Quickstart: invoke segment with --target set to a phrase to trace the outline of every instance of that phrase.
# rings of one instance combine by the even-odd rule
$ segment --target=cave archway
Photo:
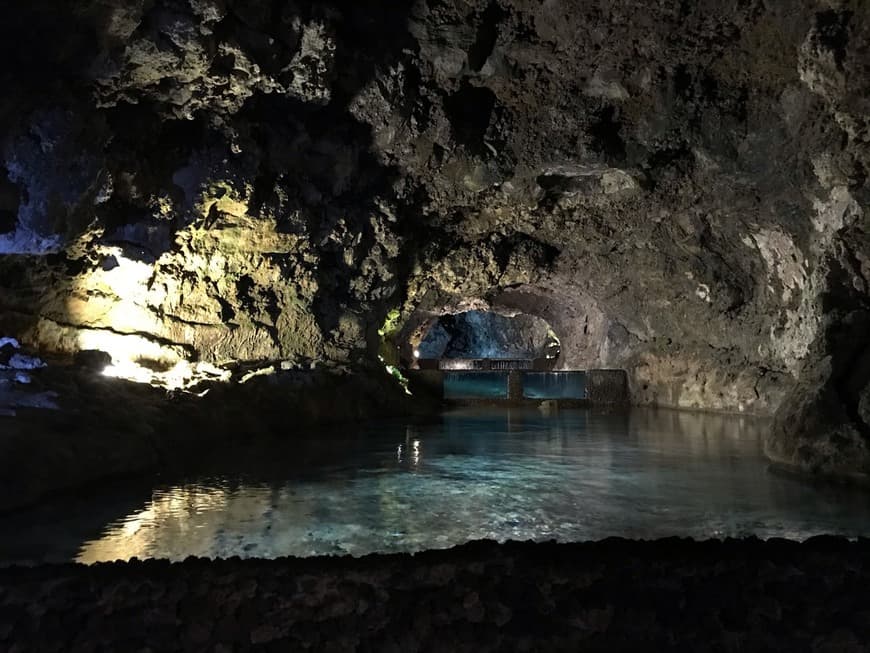
[[[463,288],[464,292],[446,293],[435,288],[418,294],[400,310],[393,310],[379,333],[381,337],[379,355],[385,363],[404,369],[420,367],[418,360],[449,360],[462,354],[429,352],[419,347],[432,330],[440,331],[447,319],[467,321],[467,316],[477,313],[486,314],[493,324],[502,320],[520,325],[523,320],[542,325],[541,333],[551,333],[551,340],[558,342],[558,348],[542,354],[546,364],[544,369],[563,370],[579,370],[623,367],[630,353],[620,330],[600,310],[595,300],[576,288],[555,288],[547,284],[516,284],[509,287]],[[472,353],[470,358],[481,357],[495,359],[501,357],[535,358],[541,353],[509,351]]]
[[[416,333],[423,334],[419,341],[414,343],[412,367],[452,369],[471,369],[503,366],[551,368],[559,356],[561,348],[559,338],[548,323],[540,317],[523,313],[505,314],[489,310],[471,310],[455,313],[448,313],[426,321]]]

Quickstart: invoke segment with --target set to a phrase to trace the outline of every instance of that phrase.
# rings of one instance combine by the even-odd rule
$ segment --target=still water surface
[[[816,534],[870,535],[870,493],[814,485],[772,473],[760,450],[765,423],[737,417],[641,410],[616,415],[576,409],[547,415],[536,409],[466,409],[447,413],[427,423],[380,422],[296,436],[292,445],[251,446],[203,462],[201,469],[176,478],[163,477],[136,487],[116,487],[0,518],[0,562],[77,560],[84,563],[128,558],[267,557],[407,551],[447,547],[475,539],[580,541],[615,536],[649,538],[678,535],[705,538],[751,535],[803,539]]]

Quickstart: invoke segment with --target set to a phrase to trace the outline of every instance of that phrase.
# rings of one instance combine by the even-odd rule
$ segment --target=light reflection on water
[[[199,477],[152,486],[145,498],[92,497],[76,506],[48,506],[0,521],[0,560],[73,558],[84,563],[127,558],[258,557],[408,551],[447,547],[477,538],[575,541],[617,536],[647,538],[676,535],[700,538],[751,535],[802,539],[818,533],[870,535],[870,501],[863,491],[819,487],[771,474],[761,453],[760,435],[766,424],[741,418],[659,411],[636,411],[621,415],[605,415],[575,410],[546,415],[536,410],[476,409],[448,413],[435,423],[410,425],[393,422],[364,425],[349,433],[321,434],[288,447],[253,449],[216,463]],[[103,501],[121,505],[96,509]]]

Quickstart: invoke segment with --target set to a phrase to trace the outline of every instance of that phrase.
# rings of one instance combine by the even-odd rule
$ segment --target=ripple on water
[[[577,410],[545,416],[536,411],[484,409],[451,412],[430,424],[405,425],[394,421],[363,426],[348,434],[313,434],[285,451],[251,449],[228,460],[212,461],[210,470],[197,477],[157,484],[142,494],[107,491],[72,504],[50,504],[0,521],[0,560],[35,559],[98,561],[130,558],[243,557],[302,556],[407,551],[448,547],[474,539],[579,541],[615,536],[649,538],[675,535],[702,538],[752,535],[801,539],[820,533],[870,535],[870,506],[864,492],[819,487],[770,474],[759,443],[766,423],[735,417],[644,411],[612,416]],[[322,464],[300,463],[300,448]]]

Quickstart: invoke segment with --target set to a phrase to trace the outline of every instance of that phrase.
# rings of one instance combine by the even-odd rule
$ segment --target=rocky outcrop
[[[449,550],[410,555],[264,560],[187,561],[175,564],[161,561],[0,569],[0,644],[7,650],[162,650],[169,651],[238,650],[514,651],[549,650],[629,651],[635,650],[862,651],[868,638],[868,543],[820,537],[802,544],[782,540],[706,542],[671,540],[632,542],[614,539],[584,544],[552,544],[475,542]]]
[[[255,361],[354,365],[391,351],[405,357],[427,320],[476,308],[543,318],[561,341],[560,367],[626,368],[636,403],[781,415],[767,450],[776,460],[808,468],[868,472],[864,336],[851,328],[866,321],[870,252],[867,233],[870,7],[859,0],[699,3],[594,2],[581,5],[521,0],[356,3],[187,0],[57,2],[36,0],[6,12],[1,39],[5,96],[0,109],[0,250],[0,329],[47,353],[97,349],[150,368]],[[37,43],[23,41],[30,32],[46,35]]]

